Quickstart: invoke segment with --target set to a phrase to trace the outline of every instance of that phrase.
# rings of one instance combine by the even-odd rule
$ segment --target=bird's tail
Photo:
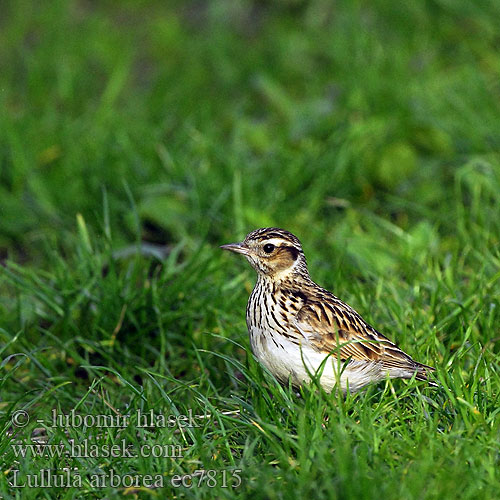
[[[415,378],[419,380],[428,382],[428,386],[437,387],[440,385],[429,378],[429,374],[435,371],[435,368],[421,363],[415,362],[416,373]]]

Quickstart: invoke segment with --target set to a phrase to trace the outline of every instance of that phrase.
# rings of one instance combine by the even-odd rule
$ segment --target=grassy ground
[[[0,285],[0,451],[1,457],[0,494],[5,498],[193,498],[380,498],[393,499],[493,498],[498,496],[500,453],[499,395],[500,253],[500,75],[498,3],[347,1],[98,2],[55,0],[48,3],[14,0],[4,2],[0,33]],[[269,225],[283,226],[301,237],[313,278],[358,309],[364,317],[418,360],[435,366],[443,388],[433,389],[414,381],[386,382],[345,398],[320,392],[313,383],[298,394],[277,384],[250,356],[243,310],[255,276],[244,262],[219,250],[218,245],[240,239],[248,230]],[[38,442],[64,446],[61,457],[51,447],[19,457],[20,444]],[[97,418],[125,416],[123,428],[111,428]],[[60,489],[47,474],[67,474],[71,475]],[[171,417],[169,421],[143,422],[150,414]],[[39,488],[13,488],[14,477],[19,485],[38,482]],[[73,421],[52,421],[54,415],[72,415]],[[149,474],[164,488],[150,488]],[[112,444],[120,450],[106,457]],[[124,442],[137,456],[122,450]]]

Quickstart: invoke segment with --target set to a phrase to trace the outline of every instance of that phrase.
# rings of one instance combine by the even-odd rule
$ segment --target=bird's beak
[[[228,244],[220,246],[222,249],[245,255],[249,255],[250,251],[248,247],[243,243],[230,243],[232,244]]]

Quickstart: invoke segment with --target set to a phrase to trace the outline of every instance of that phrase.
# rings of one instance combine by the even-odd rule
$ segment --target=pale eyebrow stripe
[[[280,238],[263,239],[263,243],[264,242],[267,244],[272,244],[276,246],[277,247],[281,245],[279,244],[286,243],[290,243],[287,241],[280,237]]]

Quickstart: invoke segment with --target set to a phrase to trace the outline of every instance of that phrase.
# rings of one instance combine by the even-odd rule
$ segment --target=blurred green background
[[[55,238],[61,245],[74,231],[77,212],[99,235],[106,212],[116,248],[136,239],[138,229],[143,240],[163,244],[186,240],[220,243],[239,237],[258,226],[278,224],[298,233],[304,240],[319,236],[336,241],[349,236],[362,209],[380,215],[404,230],[416,230],[424,238],[436,228],[444,235],[456,231],[457,183],[467,191],[480,187],[494,191],[499,187],[500,110],[499,3],[437,0],[420,2],[293,0],[269,1],[67,1],[38,2],[19,0],[3,2],[0,35],[0,254],[25,261],[43,259],[43,242]],[[355,220],[345,223],[346,210]],[[460,202],[467,204],[470,198],[466,192]]]

